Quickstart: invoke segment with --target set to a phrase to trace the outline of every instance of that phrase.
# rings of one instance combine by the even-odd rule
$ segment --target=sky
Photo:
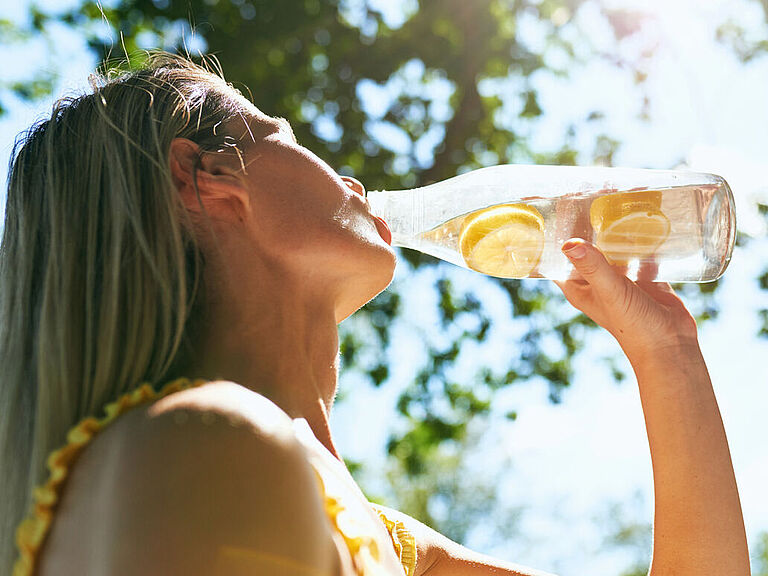
[[[655,43],[655,57],[646,63],[650,107],[648,122],[636,118],[642,104],[628,75],[619,74],[606,63],[593,62],[573,70],[567,80],[544,73],[534,79],[544,113],[538,123],[526,127],[538,148],[557,149],[571,121],[597,108],[606,110],[605,120],[596,128],[624,142],[613,161],[616,166],[664,169],[681,168],[724,175],[735,193],[739,230],[758,238],[746,248],[736,248],[718,295],[721,317],[701,326],[700,340],[729,440],[749,537],[768,529],[768,463],[763,439],[768,438],[768,421],[763,414],[768,401],[768,370],[764,366],[768,342],[755,337],[759,328],[757,309],[768,306],[768,295],[754,281],[767,265],[764,220],[756,213],[755,202],[768,198],[768,56],[742,65],[729,49],[714,42],[716,24],[731,17],[751,27],[763,21],[755,2],[653,0],[641,2],[613,2],[614,6],[651,9],[657,24],[638,41],[636,52]],[[633,558],[619,552],[611,556],[600,552],[603,536],[595,530],[595,520],[608,514],[612,503],[623,503],[626,519],[647,522],[652,518],[652,477],[639,397],[630,367],[612,337],[595,333],[576,367],[576,377],[560,406],[549,403],[545,384],[513,387],[502,401],[519,410],[516,422],[499,426],[477,448],[491,460],[513,465],[503,492],[509,503],[527,505],[520,528],[525,537],[484,550],[514,561],[566,575],[616,573]],[[338,409],[334,425],[341,430],[352,429],[366,406],[394,406],[398,391],[357,388]],[[353,459],[371,459],[372,444],[385,442],[385,434],[367,434],[340,435],[342,452]],[[439,329],[436,318],[423,317],[425,293],[412,290],[406,314],[414,323]],[[598,360],[607,354],[615,354],[630,380],[617,386]],[[405,367],[419,344],[404,335],[398,345]],[[376,410],[369,430],[387,430],[390,411]],[[514,340],[499,341],[492,355],[514,354]],[[457,269],[454,275],[456,285],[471,283],[474,273]],[[586,150],[596,134],[582,129],[576,144]],[[534,46],[540,33],[534,21],[525,33]],[[501,84],[499,91],[515,91],[515,84]],[[586,20],[595,17],[588,9],[577,16]],[[601,43],[600,28],[595,25],[594,42]],[[493,305],[504,307],[503,297]],[[486,302],[495,295],[482,294]]]
[[[742,66],[729,49],[713,42],[715,23],[731,17],[753,27],[761,21],[754,1],[616,0],[612,5],[645,8],[654,12],[655,25],[628,48],[630,57],[642,52],[643,46],[656,45],[655,57],[646,62],[650,100],[649,121],[637,120],[641,104],[628,77],[597,61],[574,68],[568,80],[544,74],[534,77],[544,114],[537,123],[524,127],[540,148],[557,148],[572,118],[585,116],[594,108],[606,109],[606,116],[594,128],[623,141],[613,163],[628,167],[663,168],[683,167],[720,174],[729,181],[735,196],[740,230],[758,238],[744,248],[736,248],[718,296],[721,315],[701,327],[700,336],[730,444],[749,537],[768,529],[768,460],[763,440],[768,437],[768,419],[763,415],[768,402],[768,340],[758,340],[758,308],[768,308],[768,293],[759,290],[755,279],[768,264],[764,222],[756,215],[755,200],[768,200],[768,55]],[[560,405],[549,404],[544,383],[513,387],[497,400],[519,411],[517,422],[497,425],[479,444],[478,451],[502,468],[505,484],[502,492],[509,503],[527,505],[520,527],[524,537],[483,550],[522,563],[568,576],[580,574],[614,574],[627,563],[627,556],[599,554],[602,534],[596,532],[594,519],[604,516],[612,503],[623,502],[630,519],[650,521],[652,510],[650,462],[636,386],[617,345],[607,333],[594,332],[586,352],[577,359],[576,377]],[[381,407],[393,406],[399,391],[394,386],[372,391],[352,377],[342,382],[345,398],[331,420],[344,456],[380,465],[392,412]],[[38,42],[16,50],[0,49],[4,78],[22,78],[34,64],[56,74],[57,94],[83,87],[94,63],[79,35],[60,29],[54,54],[49,56],[45,45]],[[438,330],[437,318],[428,315],[429,271],[412,278],[401,265],[394,282],[410,282],[405,298],[406,316],[425,330]],[[35,105],[11,103],[10,113],[0,119],[0,175],[3,179],[13,137],[50,106],[51,98]],[[470,286],[499,314],[508,314],[502,294],[472,272],[456,268],[449,273],[461,286]],[[415,333],[404,329],[395,342],[394,354],[403,361],[394,366],[395,380],[408,381],[408,372],[419,359]],[[487,359],[515,353],[514,326],[494,333]],[[623,385],[614,384],[599,357],[614,353],[630,378]],[[0,17],[23,17],[26,2],[0,4]],[[571,16],[594,22],[593,42],[605,41],[594,14],[588,9]],[[541,38],[536,22],[528,22],[522,31],[532,46]],[[380,2],[394,25],[399,21],[400,2]],[[586,128],[577,135],[577,145],[587,149],[595,134]],[[368,425],[365,435],[357,432],[361,413],[365,413]],[[494,88],[514,94],[514,84],[502,84]],[[366,97],[376,99],[376,87],[369,87]],[[513,97],[508,121],[515,122]],[[356,2],[345,2],[352,13]]]

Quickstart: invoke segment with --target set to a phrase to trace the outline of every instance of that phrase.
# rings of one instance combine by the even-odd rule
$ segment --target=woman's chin
[[[387,288],[391,283],[394,277],[395,265],[396,260],[393,253],[390,266],[381,265],[377,268],[373,268],[376,274],[372,274],[363,279],[357,279],[350,282],[350,286],[355,286],[355,293],[349,295],[337,304],[336,311],[336,320],[337,324],[354,314],[358,310],[375,298]]]

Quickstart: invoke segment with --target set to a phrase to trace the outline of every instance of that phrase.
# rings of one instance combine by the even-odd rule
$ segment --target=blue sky
[[[654,58],[648,60],[649,121],[636,118],[642,104],[628,75],[594,60],[571,69],[570,80],[543,73],[531,79],[540,91],[544,116],[524,128],[542,149],[557,149],[571,121],[598,107],[607,114],[594,128],[623,141],[614,162],[627,167],[668,168],[679,166],[724,175],[735,193],[740,230],[758,238],[746,248],[737,248],[718,295],[721,317],[701,327],[701,340],[729,438],[749,535],[768,529],[768,460],[764,446],[768,424],[763,412],[768,404],[768,341],[756,339],[759,307],[768,308],[768,293],[760,291],[754,279],[768,264],[764,222],[756,214],[755,201],[768,199],[768,55],[742,66],[728,49],[713,42],[715,24],[732,17],[767,38],[768,32],[754,1],[616,0],[613,5],[653,10],[656,23],[625,50],[634,58],[648,45],[657,45]],[[550,405],[544,383],[510,388],[497,402],[517,409],[520,418],[512,424],[499,423],[479,444],[479,452],[500,467],[507,482],[504,494],[509,503],[529,505],[521,526],[526,537],[485,550],[519,562],[566,575],[615,573],[627,558],[597,554],[601,539],[593,524],[611,502],[630,502],[639,492],[640,504],[629,504],[630,514],[639,521],[652,518],[650,462],[637,392],[633,380],[615,386],[599,358],[612,353],[630,376],[631,372],[610,335],[596,332],[578,363],[577,377],[561,405]],[[398,391],[394,386],[372,391],[351,377],[342,382],[347,398],[332,418],[342,452],[349,458],[370,461],[373,470],[382,463],[382,449],[393,412],[380,408],[394,404]],[[63,29],[56,31],[56,50],[52,55],[39,40],[15,49],[2,48],[3,79],[24,77],[31,68],[41,67],[56,75],[57,94],[83,88],[94,63],[79,35]],[[404,305],[412,324],[423,330],[438,330],[437,319],[428,315],[428,271],[414,278],[400,269],[395,282],[409,282]],[[32,106],[14,102],[0,124],[0,163],[3,179],[13,137],[51,106],[48,100]],[[456,268],[450,272],[457,284],[470,287],[501,314],[507,314],[502,294],[472,272]],[[394,351],[403,361],[393,368],[402,382],[419,358],[418,333],[403,326]],[[498,328],[482,362],[515,353],[515,326]],[[512,81],[484,87],[506,96],[508,108],[502,122],[515,123],[518,86]],[[587,6],[574,16],[592,31],[595,44],[607,41],[594,11]],[[0,17],[23,17],[26,2],[0,5]],[[532,46],[541,39],[536,21],[523,25],[523,33]],[[577,145],[587,150],[596,135],[586,129],[577,134]],[[394,24],[398,21],[400,2],[381,2]],[[364,93],[374,108],[384,88],[370,85]],[[356,432],[362,412],[369,424],[365,435]],[[352,19],[357,2],[345,2]]]
[[[523,126],[541,149],[557,149],[572,119],[585,117],[594,108],[606,110],[606,119],[591,132],[584,130],[577,135],[578,145],[586,151],[599,129],[624,143],[614,159],[615,165],[663,169],[679,167],[724,175],[731,185],[736,199],[740,230],[758,238],[746,248],[737,248],[719,294],[720,318],[701,327],[700,338],[728,435],[749,536],[768,529],[768,464],[764,444],[768,428],[763,412],[768,402],[768,370],[764,365],[768,343],[755,337],[759,328],[756,310],[768,306],[768,294],[759,290],[755,279],[767,264],[764,220],[756,214],[755,201],[768,201],[768,56],[742,66],[729,49],[714,42],[715,26],[731,17],[764,38],[768,33],[756,2],[637,1],[613,2],[613,6],[652,9],[656,24],[627,49],[629,58],[656,44],[655,57],[645,63],[649,76],[646,84],[651,105],[648,122],[637,119],[642,102],[630,78],[604,62],[590,61],[574,69],[566,80],[544,72],[534,78],[544,113],[536,124]],[[498,401],[518,409],[519,417],[513,424],[499,424],[478,446],[488,466],[513,467],[505,476],[508,502],[529,505],[521,525],[524,537],[485,550],[510,559],[566,575],[617,573],[628,557],[598,553],[603,541],[594,528],[594,518],[603,516],[612,503],[624,502],[630,519],[649,521],[652,516],[652,483],[650,463],[638,394],[628,364],[611,336],[595,333],[588,350],[578,361],[577,376],[562,405],[549,404],[545,384],[513,387]],[[366,407],[393,405],[398,391],[360,389],[339,407],[334,424],[341,430],[350,430]],[[372,444],[385,442],[383,434],[341,435],[342,452],[353,458],[371,460]],[[414,324],[438,330],[437,318],[424,317],[426,292],[410,286],[406,306]],[[454,272],[456,285],[476,284],[482,298],[506,314],[504,298],[464,270]],[[621,386],[614,385],[599,358],[615,354],[630,380]],[[405,334],[398,344],[404,373],[418,354],[418,340]],[[594,30],[593,42],[609,47],[595,10],[585,9],[576,16]],[[498,335],[488,355],[515,354],[514,334]],[[371,430],[386,430],[391,412],[378,410],[366,418],[375,423]],[[486,88],[503,96],[521,92],[513,79]],[[542,37],[534,21],[523,31],[533,46]],[[509,100],[508,122],[515,123],[520,102],[513,97]]]

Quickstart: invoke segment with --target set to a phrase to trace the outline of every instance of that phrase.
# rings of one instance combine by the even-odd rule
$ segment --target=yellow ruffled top
[[[417,550],[414,536],[411,533],[402,522],[390,520],[380,508],[374,506],[375,510],[389,532],[396,553],[400,562],[404,569],[407,576],[414,576],[417,559]]]
[[[183,378],[167,383],[157,392],[149,384],[144,384],[106,406],[104,418],[89,417],[82,420],[68,432],[66,445],[50,454],[47,460],[49,476],[45,484],[34,489],[31,513],[20,523],[16,533],[18,557],[13,569],[13,576],[31,576],[34,572],[37,556],[50,528],[62,488],[73,462],[97,433],[126,411],[138,405],[157,400],[176,392],[206,384],[205,380],[190,380]],[[378,576],[382,572],[376,568],[378,553],[375,539],[345,529],[343,519],[344,508],[338,499],[326,493],[322,479],[318,471],[318,477],[327,515],[332,525],[344,538],[359,576]],[[416,563],[416,549],[413,537],[399,522],[390,522],[382,512],[377,511],[389,533],[396,553],[401,562],[406,576],[413,576]]]

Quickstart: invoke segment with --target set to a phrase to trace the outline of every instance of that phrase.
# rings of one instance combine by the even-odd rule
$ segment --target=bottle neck
[[[418,248],[418,236],[423,230],[424,206],[424,195],[422,189],[417,188],[412,190],[382,191],[369,191],[366,196],[373,214],[382,218],[386,221],[392,233],[392,245],[396,246],[414,248]]]

